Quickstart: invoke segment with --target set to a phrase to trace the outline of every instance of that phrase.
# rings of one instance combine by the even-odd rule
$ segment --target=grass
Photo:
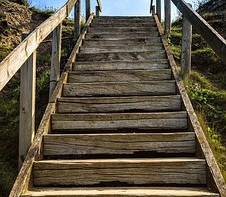
[[[188,94],[195,110],[200,123],[204,131],[206,136],[209,143],[225,179],[226,181],[226,148],[223,144],[222,137],[226,138],[226,92],[225,71],[226,71],[225,67],[219,58],[214,52],[202,38],[201,36],[193,32],[192,41],[192,72],[189,78],[184,80]],[[169,38],[169,43],[176,60],[180,65],[181,51],[182,29],[182,22],[180,18],[173,23],[172,32],[171,36]],[[205,17],[210,19],[214,14],[207,13]]]
[[[1,146],[0,151],[0,197],[7,197],[13,185],[18,173],[17,167],[18,163],[18,144],[19,122],[19,111],[20,89],[20,76],[19,71],[10,81],[6,87],[0,92],[0,142]],[[37,51],[37,66],[36,97],[36,130],[39,125],[39,123],[42,117],[48,102],[49,93],[49,78],[51,55],[51,42],[47,42],[49,43],[41,44]],[[62,55],[61,60],[62,70],[65,65],[74,45],[73,38],[74,27],[72,20],[66,19],[63,23],[63,38],[67,37],[69,39],[64,39],[62,42]],[[0,46],[1,56],[0,55],[1,61],[12,51],[6,46]],[[36,10],[36,12],[40,12],[42,14],[50,14],[50,11],[40,11]]]
[[[222,136],[226,131],[226,124],[225,126],[226,118],[226,111],[219,105],[222,100],[226,101],[226,91],[217,88],[204,76],[197,72],[193,71],[191,74],[190,79],[185,79],[185,83],[187,90],[189,96],[196,112],[197,116],[202,127],[213,152],[226,181],[226,149],[222,143]]]

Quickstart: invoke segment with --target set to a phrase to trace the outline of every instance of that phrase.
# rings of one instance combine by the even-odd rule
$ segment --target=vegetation
[[[19,110],[20,88],[20,76],[19,71],[14,77],[8,84],[0,93],[0,142],[1,146],[0,151],[0,196],[4,197],[9,195],[9,193],[12,187],[18,172],[17,168],[18,162],[18,144],[19,122]],[[46,106],[48,102],[49,80],[49,75],[51,56],[51,37],[48,37],[44,44],[41,44],[37,51],[37,76],[36,99],[36,128],[37,128],[45,110]],[[63,33],[62,52],[62,56],[61,60],[62,70],[66,63],[74,44],[72,41],[73,39],[74,26],[72,20],[66,19],[63,23]],[[36,8],[28,8],[27,6],[27,10],[32,13],[32,23],[34,24],[34,28],[53,13],[51,10],[43,11]],[[19,42],[19,39],[14,45],[0,44],[0,61],[4,59],[13,49]],[[9,22],[3,18],[7,26],[4,26],[4,22],[1,22],[2,18],[0,20],[0,39],[8,38],[6,32],[9,31],[10,35],[13,30],[8,26]]]
[[[201,37],[201,36],[193,32],[192,57],[192,70],[193,70],[189,79],[188,78],[184,80],[189,96],[194,107],[197,115],[204,131],[212,149],[224,176],[226,181],[226,148],[223,144],[223,139],[226,139],[226,107],[225,109],[226,99],[225,72],[226,70],[225,66],[214,52],[208,45]],[[169,39],[169,42],[175,58],[178,64],[180,64],[181,52],[182,28],[182,21],[179,17],[173,24],[172,33]],[[207,18],[212,19],[213,14],[209,13],[204,15]]]

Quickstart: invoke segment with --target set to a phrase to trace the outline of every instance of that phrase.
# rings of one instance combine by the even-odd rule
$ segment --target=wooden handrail
[[[226,65],[226,40],[213,28],[195,11],[183,0],[171,0],[180,11],[187,19],[193,26],[194,28],[205,40],[215,52]]]
[[[150,15],[152,12],[153,0],[151,0],[150,9]],[[154,13],[153,12],[153,14],[154,14]]]
[[[36,50],[42,41],[66,18],[70,13],[77,1],[78,0],[68,0],[68,2],[58,11],[51,16],[39,26],[23,41],[0,63],[0,92],[8,82],[22,66],[25,62]]]
[[[99,11],[102,12],[102,7],[101,0],[97,0],[98,8],[99,6]]]

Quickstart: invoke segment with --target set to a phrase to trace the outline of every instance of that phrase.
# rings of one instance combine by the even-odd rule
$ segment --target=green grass
[[[212,84],[211,81],[201,74],[197,72],[193,71],[189,79],[184,80],[187,90],[189,96],[193,105],[200,122],[215,156],[223,175],[226,181],[226,150],[222,143],[222,138],[221,140],[222,135],[225,135],[226,129],[225,125],[226,119],[226,111],[222,108],[220,104],[222,100],[225,101],[226,99],[226,91],[219,89]]]

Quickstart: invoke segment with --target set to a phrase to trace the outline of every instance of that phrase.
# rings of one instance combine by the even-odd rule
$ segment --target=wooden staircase
[[[210,190],[208,184],[210,178],[206,160],[200,152],[200,147],[197,143],[196,135],[191,125],[189,115],[177,85],[156,23],[152,17],[98,17],[94,19],[73,65],[73,70],[69,72],[67,81],[63,86],[61,97],[57,101],[57,112],[51,116],[51,132],[43,136],[43,159],[34,163],[31,177],[33,185],[21,196],[26,197],[89,197],[93,196],[110,197],[135,197],[139,196],[154,197],[159,196],[188,197],[219,197],[220,195]]]

